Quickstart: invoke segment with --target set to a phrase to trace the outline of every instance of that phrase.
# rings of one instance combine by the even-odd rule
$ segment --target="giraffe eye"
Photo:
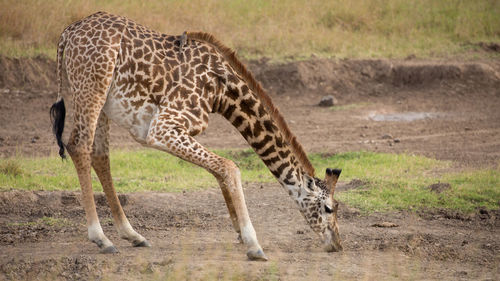
[[[326,213],[333,213],[333,209],[327,205],[324,206]]]

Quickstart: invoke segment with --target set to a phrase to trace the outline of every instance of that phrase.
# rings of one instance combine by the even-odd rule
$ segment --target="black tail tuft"
[[[55,134],[58,146],[60,147],[59,154],[63,160],[66,158],[64,151],[64,145],[62,141],[62,135],[64,130],[66,110],[63,98],[52,105],[50,109],[50,113],[53,129],[53,133]]]

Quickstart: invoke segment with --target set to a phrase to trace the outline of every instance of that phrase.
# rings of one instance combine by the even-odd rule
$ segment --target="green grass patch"
[[[23,174],[23,171],[18,162],[10,159],[5,161],[0,162],[0,174],[7,176],[14,177],[15,177],[19,176]]]
[[[204,169],[166,153],[155,150],[144,150],[133,151],[113,151],[111,157],[111,168],[115,186],[119,192],[151,191],[176,192],[187,190],[197,190],[209,187],[216,187],[217,183],[214,177]],[[20,157],[0,160],[0,190],[10,189],[37,190],[79,190],[79,185],[75,170],[71,160],[62,162],[59,157],[36,158]],[[242,182],[274,182],[273,177],[256,154],[251,151],[231,151],[215,151],[220,155],[234,160],[237,165],[242,169]],[[93,186],[95,191],[102,191],[102,188],[94,171],[92,171]]]
[[[448,170],[453,163],[415,155],[366,152],[347,152],[333,155],[316,153],[310,155],[311,161],[316,168],[317,174],[321,177],[327,167],[342,168],[341,181],[347,182],[357,178],[366,183],[361,187],[337,193],[336,198],[365,212],[407,209],[414,210],[425,208],[447,208],[469,213],[480,207],[495,209],[499,207],[500,197],[500,169],[476,170],[457,173],[443,173],[439,171]],[[185,191],[194,191],[210,187],[217,187],[217,183],[211,174],[199,167],[165,153],[154,150],[142,150],[132,151],[121,150],[111,152],[111,168],[116,188],[120,192],[149,191],[174,192]],[[63,162],[56,156],[44,158],[30,158],[20,157],[0,160],[0,190],[16,189],[31,190],[79,190],[79,186],[74,168],[70,160]],[[217,150],[219,155],[233,160],[241,168],[242,182],[276,182],[272,175],[252,150]],[[430,190],[428,186],[438,182],[449,183],[451,188],[440,193]],[[102,190],[94,173],[92,177],[95,190]]]

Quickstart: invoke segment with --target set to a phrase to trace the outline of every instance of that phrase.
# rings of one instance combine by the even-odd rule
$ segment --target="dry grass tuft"
[[[314,55],[329,57],[402,57],[412,54],[419,56],[448,56],[466,52],[470,42],[500,42],[500,2],[496,1],[425,0],[419,1],[393,0],[384,1],[378,0],[350,1],[345,0],[279,1],[233,1],[229,0],[155,1],[120,1],[116,0],[100,1],[28,0],[24,1],[4,0],[0,4],[0,53],[12,56],[30,56],[42,53],[55,58],[55,46],[60,33],[69,23],[101,10],[128,17],[154,29],[169,34],[180,34],[185,30],[200,30],[212,33],[228,45],[236,49],[243,57],[252,58],[267,56],[275,58],[300,58]]]
[[[15,177],[19,176],[23,174],[23,170],[19,164],[18,162],[11,160],[5,160],[7,161],[0,162],[0,174],[5,174],[3,175]]]

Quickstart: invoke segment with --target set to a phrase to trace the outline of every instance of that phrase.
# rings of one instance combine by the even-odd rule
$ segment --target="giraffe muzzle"
[[[325,237],[324,241],[325,247],[324,246],[325,251],[330,252],[338,252],[343,250],[343,249],[337,227],[333,228],[335,229],[327,229],[324,236]]]

